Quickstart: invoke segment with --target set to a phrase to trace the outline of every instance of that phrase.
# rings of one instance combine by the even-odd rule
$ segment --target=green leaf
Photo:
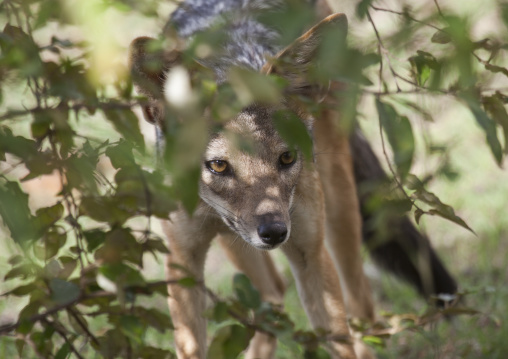
[[[141,149],[144,149],[144,138],[140,130],[139,126],[139,122],[137,116],[129,109],[117,109],[115,110],[105,110],[104,113],[107,119],[112,123],[115,128],[123,137],[125,139],[132,142]]]
[[[4,277],[4,281],[6,281],[15,278],[19,278],[24,279],[37,273],[37,270],[41,268],[33,264],[29,263],[23,263],[10,269]]]
[[[222,301],[218,301],[215,305],[211,314],[210,319],[216,322],[216,323],[220,323],[230,318],[229,311],[228,313],[229,308],[228,304]]]
[[[497,131],[496,124],[487,114],[480,106],[476,100],[470,98],[466,98],[467,104],[469,108],[473,114],[477,122],[485,133],[487,143],[490,148],[493,155],[498,165],[500,166],[502,162],[503,156],[503,151],[501,145],[497,136]]]
[[[363,341],[368,344],[375,346],[384,348],[386,345],[385,341],[381,338],[376,336],[368,335],[362,337],[362,341]]]
[[[294,113],[287,111],[278,111],[273,114],[273,122],[276,129],[280,135],[289,146],[299,148],[307,161],[312,161],[313,157],[313,142],[308,129],[300,118],[297,117]]]
[[[40,302],[31,300],[30,303],[25,306],[21,311],[19,315],[19,319],[20,324],[16,330],[18,333],[26,335],[31,332],[35,322],[29,320],[29,318],[38,314],[39,310],[42,306]]]
[[[47,326],[43,332],[35,331],[30,334],[30,339],[34,342],[36,351],[43,357],[50,357],[53,347],[53,342],[51,338],[55,330],[52,326]]]
[[[35,43],[33,38],[27,34],[19,27],[13,26],[9,23],[3,28],[2,39],[2,57],[4,65],[6,65],[20,72],[24,76],[36,76],[40,74],[42,70],[42,63],[39,52],[39,46]]]
[[[55,142],[60,144],[60,154],[65,158],[74,145],[74,132],[69,123],[69,111],[65,104],[63,103],[55,108],[38,111],[33,113],[34,118],[31,127],[33,137],[38,139],[39,141],[46,137],[52,128],[52,138]]]
[[[452,207],[444,205],[446,206],[442,207],[444,206],[437,206],[440,208],[436,209],[432,209],[427,212],[428,214],[433,215],[437,215],[448,220],[460,225],[461,226],[470,231],[474,234],[476,234],[466,223],[463,219],[456,215]]]
[[[138,306],[134,308],[134,313],[136,317],[140,319],[141,322],[147,324],[155,329],[161,333],[165,332],[166,330],[170,330],[174,329],[171,319],[167,314],[161,311],[154,308],[146,308]]]
[[[0,152],[6,153],[10,153],[23,160],[27,161],[32,158],[37,157],[38,151],[38,145],[35,141],[19,136],[14,136],[12,130],[9,128],[4,126],[0,126]]]
[[[64,343],[62,347],[59,349],[54,358],[55,359],[67,359],[69,355],[71,352],[71,348],[69,343]]]
[[[27,175],[21,179],[21,182],[27,181],[38,177],[43,175],[47,175],[51,174],[55,170],[53,157],[48,153],[42,153],[42,152],[35,155],[25,159],[25,165],[29,171]]]
[[[143,252],[148,251],[149,251],[155,254],[155,252],[161,252],[159,253],[169,254],[169,250],[168,249],[162,240],[158,239],[149,239],[142,243]]]
[[[19,286],[16,288],[8,292],[7,294],[12,295],[19,296],[23,296],[27,295],[31,293],[36,289],[38,288],[37,282],[33,282],[28,284]]]
[[[504,148],[504,153],[508,155],[508,114],[499,94],[498,94],[482,98],[482,103],[486,111],[496,122],[503,130],[505,147]]]
[[[378,113],[380,122],[387,136],[390,145],[394,154],[394,161],[397,167],[397,171],[403,181],[410,171],[414,155],[415,147],[414,138],[411,125],[407,117],[399,115],[391,105],[384,103],[379,99],[376,99],[376,106]]]
[[[418,208],[419,209],[416,209],[414,214],[415,220],[416,223],[419,224],[421,217],[425,212],[422,210]]]
[[[173,185],[174,189],[175,197],[181,201],[184,207],[188,213],[192,213],[196,208],[200,198],[199,195],[199,183],[201,176],[201,165],[196,165],[196,166],[183,173],[180,173],[175,179]]]
[[[233,279],[233,289],[239,301],[244,305],[249,308],[253,309],[257,309],[261,304],[261,298],[259,293],[252,285],[249,279],[246,275],[240,273],[236,273]]]
[[[230,325],[220,328],[216,333],[210,345],[207,356],[208,359],[236,359],[240,353],[246,349],[254,333],[255,332],[237,324]]]
[[[43,233],[47,231],[47,229],[57,222],[57,221],[61,219],[65,211],[62,203],[58,203],[49,207],[41,208],[36,211],[35,221],[35,225],[39,232],[39,233]]]
[[[442,30],[439,30],[435,33],[434,34],[431,39],[431,42],[441,44],[446,44],[451,42],[452,40],[452,38],[448,32],[449,28],[446,28]]]
[[[124,223],[129,218],[136,214],[128,210],[119,198],[102,196],[104,197],[86,197],[82,198],[79,209],[81,214],[86,215],[95,220],[101,222],[107,222],[113,225],[119,225]]]
[[[23,247],[25,247],[27,241],[30,240],[36,239],[36,228],[34,224],[35,220],[31,213],[28,203],[28,195],[22,191],[18,183],[8,181],[1,184],[0,187],[0,216],[10,232],[12,239]]]
[[[87,248],[88,252],[92,252],[106,241],[106,234],[107,233],[102,230],[98,229],[93,229],[95,230],[84,231],[83,234],[85,239],[87,243]]]
[[[490,64],[485,64],[485,68],[489,71],[490,71],[494,73],[501,73],[508,77],[508,69],[504,67],[494,65]]]
[[[476,233],[468,226],[464,220],[455,214],[454,209],[450,206],[444,203],[433,193],[429,192],[423,187],[423,183],[414,175],[409,175],[406,186],[411,190],[415,191],[410,197],[420,200],[425,203],[431,206],[433,208],[425,213],[427,214],[439,216],[455,223],[470,231],[474,234]],[[422,213],[418,213],[418,220],[421,217]],[[415,211],[415,218],[417,215]]]
[[[287,339],[292,337],[294,329],[294,324],[291,320],[288,315],[276,307],[271,304],[263,302],[260,307],[256,310],[255,315],[257,324],[267,331],[282,339]]]
[[[131,267],[122,263],[118,263],[114,264],[109,264],[101,266],[98,272],[103,275],[110,280],[116,283],[118,287],[124,287],[138,285],[145,285],[146,283],[143,277],[139,271],[134,269]]]
[[[279,102],[282,96],[280,83],[277,82],[275,78],[237,67],[231,69],[228,79],[242,104],[242,105],[247,106],[253,103],[275,104]]]
[[[439,69],[439,64],[436,59],[433,55],[427,52],[422,51],[418,51],[416,55],[409,58],[409,61],[413,69],[414,76],[418,85],[420,86],[424,86],[429,78],[431,74],[431,70],[435,70]]]
[[[51,299],[58,304],[63,304],[70,303],[76,300],[80,297],[81,293],[79,286],[74,283],[63,280],[58,278],[54,278],[49,281],[49,286],[51,290]]]
[[[65,245],[67,238],[66,232],[59,231],[56,229],[51,229],[45,233],[42,239],[35,244],[33,248],[35,256],[40,259],[45,261],[55,256],[61,248]]]
[[[94,256],[96,260],[100,260],[102,263],[113,264],[121,262],[123,260],[128,261],[142,268],[142,254],[143,256],[142,246],[135,238],[128,228],[116,228],[106,234],[104,245],[95,252]]]
[[[501,3],[497,3],[501,10],[501,16],[504,23],[507,28],[508,28],[508,4],[506,3]]]
[[[18,254],[13,254],[8,260],[8,264],[12,265],[16,265],[23,262],[24,258],[23,256]]]
[[[363,0],[359,1],[357,6],[356,9],[356,14],[360,19],[364,19],[367,15],[369,8],[374,0]]]
[[[67,16],[68,18],[67,11],[61,5],[60,0],[45,0],[40,3],[40,8],[37,13],[36,20],[34,24],[35,29],[42,27],[52,20],[62,24],[68,22]]]
[[[139,350],[139,354],[136,354],[136,358],[145,359],[176,359],[176,355],[171,351],[167,349],[162,349],[149,346],[142,346]]]
[[[103,357],[107,359],[112,359],[126,357],[125,353],[123,351],[129,344],[127,339],[123,332],[117,328],[110,329],[102,336],[98,337],[100,348],[100,352]]]
[[[298,330],[293,334],[292,339],[294,341],[300,343],[305,346],[307,351],[310,348],[315,349],[318,347],[319,343],[319,338],[318,340],[317,335],[315,332]]]
[[[106,156],[108,156],[112,164],[115,169],[119,169],[125,167],[134,166],[136,165],[134,159],[132,152],[132,144],[122,139],[117,145],[113,145],[108,147],[106,151]]]
[[[85,193],[97,193],[97,186],[95,176],[95,172],[98,159],[96,153],[87,153],[86,147],[84,147],[79,154],[75,154],[71,155],[64,161],[63,165],[65,169],[65,175],[69,188],[75,188],[80,190]]]
[[[67,256],[62,256],[58,258],[62,266],[58,274],[58,278],[64,279],[68,278],[73,272],[77,266],[78,262],[78,260],[74,258]]]
[[[33,137],[39,140],[45,138],[49,134],[52,121],[50,116],[47,116],[45,112],[36,112],[32,115],[34,115],[34,119],[31,125],[31,131]]]
[[[145,330],[145,326],[140,322],[140,318],[132,315],[123,315],[120,319],[119,328],[122,333],[127,337],[137,344],[142,344]]]

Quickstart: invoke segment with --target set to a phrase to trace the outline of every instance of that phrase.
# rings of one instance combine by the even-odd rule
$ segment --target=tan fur
[[[302,304],[313,327],[323,329],[333,335],[350,341],[328,341],[327,347],[333,359],[373,358],[371,352],[359,341],[353,343],[347,321],[347,314],[370,321],[374,319],[373,305],[368,282],[363,272],[361,254],[361,221],[347,136],[340,128],[340,116],[334,108],[335,101],[326,90],[337,90],[341,85],[310,83],[306,75],[319,45],[324,29],[331,27],[343,32],[343,39],[348,25],[345,15],[338,14],[327,17],[266,65],[261,72],[285,77],[290,83],[285,101],[276,107],[252,105],[225,124],[224,130],[212,136],[204,154],[200,186],[201,201],[192,217],[182,209],[173,213],[164,225],[170,252],[167,263],[167,279],[174,280],[186,275],[180,267],[184,267],[198,280],[204,280],[204,262],[212,239],[218,237],[222,246],[233,263],[250,278],[265,300],[279,305],[283,303],[284,285],[268,253],[262,250],[280,247],[288,258]],[[205,309],[205,292],[201,287],[187,288],[177,285],[169,285],[169,305],[175,327],[175,338],[178,357],[182,359],[206,358],[206,322],[202,315]],[[303,154],[297,151],[292,164],[287,166],[281,164],[282,154],[294,151],[279,136],[272,122],[273,112],[285,107],[297,114],[307,127],[313,129],[315,160],[303,158]],[[276,346],[275,337],[257,332],[251,343],[245,358],[273,358]],[[308,113],[297,95],[305,95],[323,102],[325,108],[318,113]],[[279,233],[275,242],[266,241],[261,233],[261,226],[274,224],[287,230]],[[207,167],[213,161],[227,162],[229,172],[217,173]],[[238,149],[236,139],[243,139],[252,145],[252,151],[244,152]],[[134,65],[133,70],[141,76],[151,77]],[[154,85],[159,86],[155,79],[148,78]],[[140,40],[144,47],[147,40]]]

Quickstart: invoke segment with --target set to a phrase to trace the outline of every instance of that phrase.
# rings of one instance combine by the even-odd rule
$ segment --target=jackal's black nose
[[[285,240],[287,235],[287,228],[285,224],[281,222],[274,222],[270,223],[262,224],[258,227],[257,231],[260,238],[264,243],[271,245],[275,245],[279,244]]]

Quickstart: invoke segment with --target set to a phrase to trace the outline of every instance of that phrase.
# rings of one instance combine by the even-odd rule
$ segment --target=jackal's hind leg
[[[283,281],[275,267],[269,253],[252,248],[247,247],[242,239],[235,239],[235,235],[226,234],[219,237],[219,241],[228,257],[239,270],[248,276],[254,286],[261,294],[262,300],[278,305],[283,305],[284,287]],[[258,358],[269,359],[274,357],[276,346],[276,337],[265,333],[257,332],[250,343],[248,350],[245,356],[246,359],[254,359]]]

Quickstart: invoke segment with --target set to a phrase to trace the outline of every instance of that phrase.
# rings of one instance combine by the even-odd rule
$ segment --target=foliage
[[[230,84],[216,86],[210,72],[188,71],[191,92],[185,104],[168,104],[170,122],[163,166],[154,168],[151,151],[145,144],[134,109],[146,103],[146,98],[133,96],[132,83],[124,67],[103,58],[116,56],[107,40],[111,30],[101,21],[105,12],[134,12],[151,19],[158,17],[157,2],[121,0],[90,1],[85,8],[72,1],[40,0],[4,0],[1,4],[0,61],[0,217],[18,251],[8,261],[10,268],[2,277],[10,287],[3,295],[27,300],[16,322],[0,327],[0,334],[7,334],[21,357],[31,350],[41,357],[93,357],[96,352],[107,358],[174,358],[174,350],[164,343],[150,343],[147,339],[152,331],[169,335],[173,325],[166,311],[145,306],[145,297],[167,296],[166,285],[201,286],[213,303],[206,316],[219,325],[210,348],[210,358],[235,358],[244,350],[255,329],[274,334],[296,353],[304,353],[306,358],[323,358],[328,356],[319,346],[331,338],[325,333],[299,331],[286,313],[262,300],[246,278],[240,275],[234,277],[234,298],[222,299],[194,279],[185,277],[175,282],[147,280],[141,273],[143,258],[168,253],[164,243],[152,230],[152,217],[165,218],[181,202],[190,212],[196,206],[200,155],[205,142],[206,124],[200,116],[208,105],[217,124],[253,101],[272,101],[280,96],[283,82],[274,77],[265,77],[235,69]],[[506,80],[508,70],[501,61],[506,57],[505,28],[494,38],[473,38],[469,18],[437,7],[422,12],[401,2],[399,9],[378,8],[374,0],[357,2],[357,22],[369,25],[374,42],[353,44],[341,54],[332,76],[349,86],[341,103],[345,123],[353,127],[362,111],[361,100],[374,98],[386,162],[393,177],[392,190],[380,194],[382,201],[402,202],[403,211],[413,211],[417,223],[423,215],[437,215],[471,230],[467,223],[425,186],[438,177],[455,178],[445,145],[426,140],[425,153],[443,160],[427,174],[416,177],[413,167],[422,135],[414,129],[415,114],[425,121],[437,121],[420,105],[417,96],[449,97],[469,110],[476,121],[495,162],[501,166],[508,151],[508,92],[497,84]],[[361,322],[354,326],[370,344],[383,346],[385,338],[403,330],[419,328],[446,315],[477,313],[467,309],[449,309],[420,315],[391,315],[381,327],[365,328]],[[43,176],[53,176],[59,181],[59,192],[53,204],[34,210],[22,183]],[[276,125],[288,142],[295,142],[311,153],[307,131],[291,118],[279,117]],[[376,25],[374,13],[388,13],[399,21],[389,34],[382,33]],[[67,26],[92,30],[91,42],[66,37]],[[197,38],[187,51],[186,58],[194,58],[206,43],[213,44],[216,38]],[[89,130],[98,119],[109,122],[111,130],[98,134]],[[284,20],[292,30],[307,16],[298,13]],[[508,27],[508,4],[499,3],[503,24]],[[408,44],[411,53],[404,64],[394,64],[394,58],[407,53]],[[109,162],[115,171],[105,171],[100,161]],[[324,50],[323,57],[335,55]]]

